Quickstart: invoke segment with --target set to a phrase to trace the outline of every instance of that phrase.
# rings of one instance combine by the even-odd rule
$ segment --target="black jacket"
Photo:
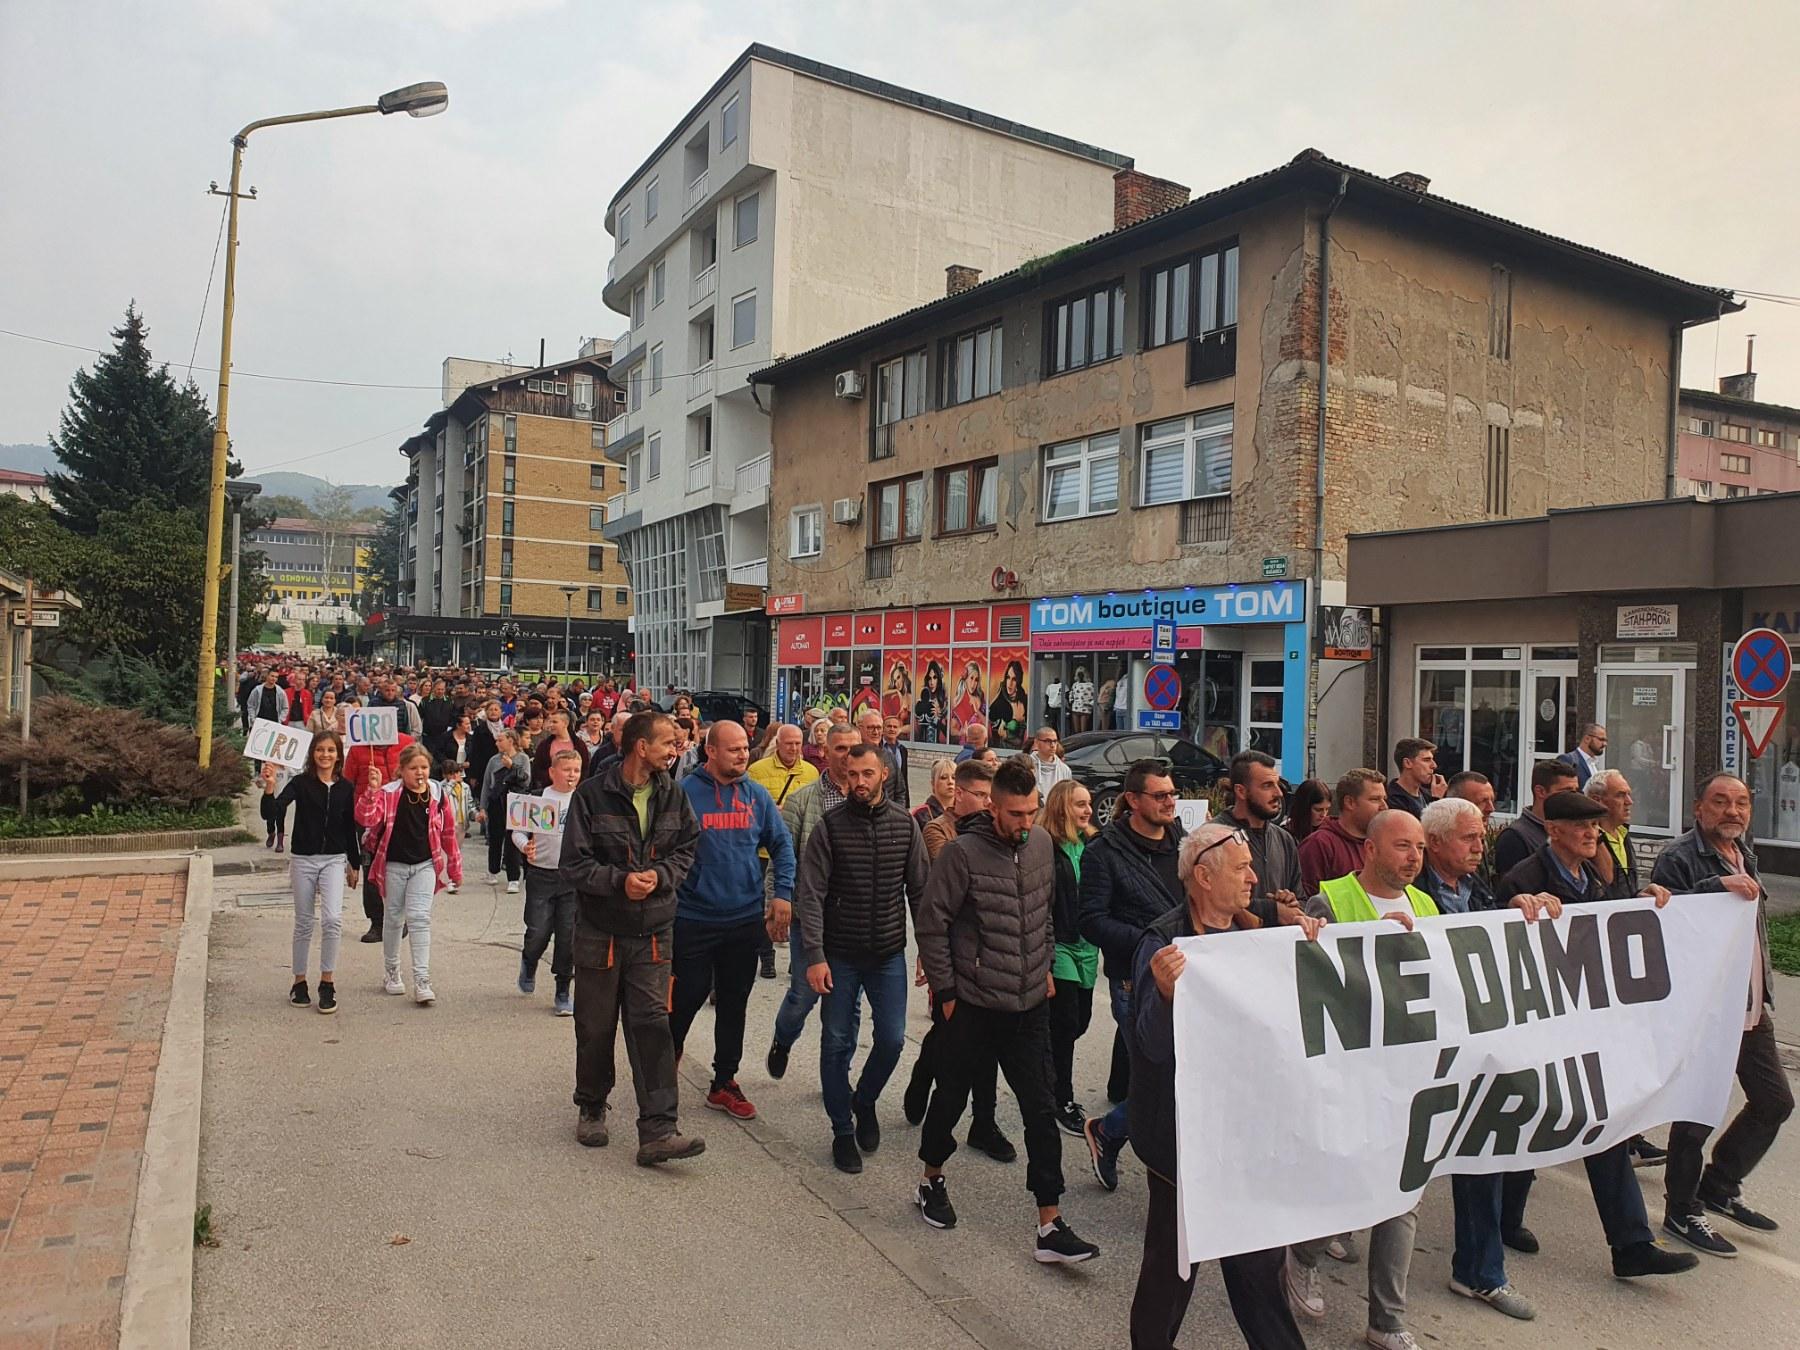
[[[359,831],[354,818],[355,786],[340,776],[327,785],[310,773],[300,772],[290,779],[276,799],[284,815],[290,802],[296,805],[291,851],[296,856],[326,856],[343,854],[352,860],[359,860]]]
[[[441,737],[454,726],[461,709],[449,698],[426,698],[418,705],[425,738],[429,740]]]
[[[1182,831],[1179,821],[1172,823],[1161,841],[1148,840],[1131,828],[1127,814],[1120,813],[1084,850],[1080,888],[1080,934],[1102,950],[1107,977],[1120,980],[1129,979],[1133,957],[1143,930],[1175,906],[1186,903],[1178,888],[1172,893],[1158,873],[1150,855],[1179,849]]]
[[[1431,799],[1427,796],[1414,796],[1395,778],[1388,782],[1386,788],[1387,805],[1391,809],[1403,810],[1417,818],[1421,817],[1424,807]]]
[[[1149,970],[1155,953],[1177,938],[1196,935],[1187,904],[1167,910],[1143,930],[1131,963],[1132,992],[1126,1038],[1131,1060],[1128,1105],[1129,1140],[1134,1151],[1147,1168],[1172,1183],[1176,1180],[1177,1154],[1176,1114],[1174,1088],[1175,1060],[1172,1004],[1163,999]],[[1218,1084],[1218,1090],[1232,1090],[1231,1085]]]
[[[1583,861],[1582,872],[1587,888],[1579,893],[1570,884],[1554,861],[1547,843],[1504,874],[1495,892],[1496,907],[1507,907],[1512,899],[1521,894],[1546,893],[1554,895],[1564,903],[1590,903],[1623,898],[1601,879],[1591,862]]]
[[[1073,944],[1081,939],[1079,916],[1080,898],[1079,885],[1074,866],[1059,843],[1054,849],[1054,863],[1053,920],[1055,941],[1059,944]]]
[[[1683,835],[1662,851],[1653,867],[1652,881],[1669,889],[1673,894],[1684,894],[1722,890],[1722,879],[1731,873],[1724,861],[1696,829]],[[1762,964],[1762,980],[1765,1004],[1773,1008],[1773,982],[1767,927],[1767,891],[1761,887],[1757,861],[1746,839],[1740,839],[1738,845],[1745,871],[1759,886],[1758,913],[1759,958]]]
[[[1539,817],[1527,812],[1522,814],[1499,835],[1494,848],[1494,872],[1496,877],[1504,879],[1511,870],[1548,843],[1547,827]]]
[[[805,962],[812,966],[831,956],[858,962],[883,960],[905,949],[908,912],[916,910],[927,884],[928,862],[918,827],[904,808],[886,797],[871,807],[850,799],[825,814],[808,836],[801,860],[794,904]]]
[[[1298,845],[1287,831],[1270,822],[1264,823],[1261,828],[1253,828],[1232,813],[1220,818],[1221,822],[1242,828],[1251,851],[1256,880],[1253,893],[1259,897],[1272,896],[1276,891],[1287,890],[1299,900],[1303,900],[1303,885]]]
[[[641,832],[630,792],[616,765],[601,776],[581,784],[572,797],[566,818],[559,871],[561,882],[576,892],[578,906],[575,936],[577,964],[589,964],[595,953],[582,940],[611,935],[641,936],[664,932],[672,925],[677,905],[676,891],[692,866],[701,828],[686,795],[665,772],[657,772],[651,781],[648,834]],[[645,900],[630,900],[625,893],[625,874],[649,868],[657,874],[656,888]]]
[[[487,725],[485,718],[480,718],[474,722],[468,747],[468,769],[467,780],[478,793],[484,778],[487,765],[497,750],[495,740]]]
[[[1043,829],[1031,829],[1023,843],[999,835],[989,811],[969,815],[933,864],[917,920],[919,958],[936,1000],[954,999],[999,1012],[1022,1013],[1045,1002],[1054,951],[1052,896],[1054,884],[1053,842]]]

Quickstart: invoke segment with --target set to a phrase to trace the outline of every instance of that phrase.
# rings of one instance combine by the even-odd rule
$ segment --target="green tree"
[[[401,503],[395,502],[387,510],[380,520],[376,534],[369,539],[361,608],[365,614],[397,604],[401,550],[407,521]]]
[[[258,496],[252,499],[252,505],[260,515],[271,519],[284,517],[291,518],[310,518],[313,514],[311,507],[303,500],[292,495],[278,494],[270,496]]]

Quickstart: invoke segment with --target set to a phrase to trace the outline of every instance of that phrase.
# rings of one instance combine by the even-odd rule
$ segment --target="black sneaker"
[[[933,1081],[931,1076],[915,1068],[903,1096],[903,1114],[909,1125],[918,1126],[927,1114]]]
[[[1634,1137],[1628,1144],[1628,1154],[1634,1168],[1647,1168],[1665,1165],[1669,1153],[1641,1135]]]
[[[1076,1137],[1083,1137],[1086,1117],[1085,1113],[1079,1105],[1071,1101],[1062,1104],[1056,1108],[1055,1114],[1057,1122],[1064,1131]]]
[[[777,977],[776,963],[773,951],[762,953],[759,973],[761,979],[772,980]]]
[[[919,1183],[916,1195],[916,1202],[926,1223],[934,1228],[943,1229],[955,1228],[957,1221],[956,1213],[948,1197],[946,1182],[940,1176]]]
[[[1633,1278],[1645,1276],[1674,1274],[1690,1270],[1698,1265],[1698,1257],[1690,1253],[1677,1253],[1661,1247],[1651,1241],[1643,1241],[1614,1249],[1612,1256],[1613,1271],[1617,1278]]]
[[[372,924],[368,930],[358,941],[367,944],[380,943],[383,939],[383,930],[381,924]]]
[[[1734,1258],[1739,1254],[1736,1246],[1717,1232],[1703,1212],[1685,1216],[1672,1214],[1666,1216],[1661,1227],[1664,1232],[1698,1251],[1721,1258]]]
[[[1502,1233],[1502,1241],[1506,1247],[1524,1254],[1537,1254],[1540,1250],[1539,1240],[1531,1230],[1522,1226]]]
[[[1109,1192],[1118,1190],[1117,1154],[1108,1147],[1100,1135],[1101,1117],[1089,1117],[1084,1123],[1083,1134],[1089,1148],[1093,1174],[1098,1182]]]
[[[869,1154],[878,1150],[881,1139],[881,1131],[874,1104],[865,1107],[853,1105],[853,1112],[855,1123],[855,1141],[862,1153]]]
[[[1050,1232],[1046,1234],[1040,1231],[1036,1239],[1035,1258],[1039,1263],[1054,1264],[1071,1264],[1083,1262],[1096,1258],[1100,1253],[1098,1246],[1082,1240],[1059,1215],[1050,1225]]]
[[[767,1055],[766,1066],[769,1077],[778,1080],[784,1076],[788,1063],[789,1049],[775,1040],[771,1045]]]
[[[995,1124],[978,1125],[971,1128],[966,1141],[969,1147],[983,1153],[996,1162],[1009,1164],[1017,1160],[1017,1149]]]
[[[834,1165],[839,1171],[853,1175],[860,1174],[863,1170],[862,1157],[855,1137],[851,1135],[841,1135],[833,1137],[832,1152]]]
[[[303,979],[294,981],[287,1000],[293,1005],[299,1007],[310,1007],[312,1001],[309,994],[307,982]]]
[[[336,1012],[337,1004],[335,994],[335,986],[333,982],[321,980],[318,987],[318,1009],[321,1014],[330,1014]]]
[[[1777,1221],[1752,1209],[1743,1203],[1740,1197],[1702,1197],[1701,1201],[1705,1209],[1728,1219],[1747,1229],[1762,1233],[1773,1233],[1779,1231],[1779,1225]]]

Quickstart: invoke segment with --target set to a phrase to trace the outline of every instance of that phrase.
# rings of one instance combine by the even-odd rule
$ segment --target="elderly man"
[[[1575,772],[1579,790],[1584,790],[1590,779],[1601,771],[1601,760],[1607,747],[1607,735],[1605,727],[1597,723],[1588,723],[1584,728],[1576,747],[1558,757],[1558,761],[1567,765]]]
[[[1046,798],[1056,783],[1072,778],[1072,771],[1059,754],[1060,745],[1058,733],[1053,727],[1046,725],[1038,729],[1033,738],[1028,758],[1037,781],[1041,800]]]
[[[1497,888],[1497,899],[1506,904],[1519,894],[1549,894],[1566,905],[1604,902],[1617,898],[1595,870],[1593,859],[1599,847],[1599,824],[1607,810],[1591,798],[1570,788],[1544,797],[1542,810],[1547,842],[1506,873]],[[1694,1255],[1668,1251],[1655,1244],[1627,1142],[1583,1159],[1594,1201],[1611,1248],[1614,1274],[1621,1278],[1678,1273],[1698,1264]],[[1523,1210],[1532,1174],[1516,1173],[1508,1203],[1515,1206],[1501,1217],[1505,1245],[1527,1253],[1538,1251],[1538,1240],[1523,1224]],[[1659,907],[1668,903],[1670,891],[1654,883],[1643,890]],[[1572,782],[1572,771],[1559,764],[1567,779]]]
[[[1713,1230],[1706,1211],[1723,1216],[1753,1232],[1774,1233],[1779,1224],[1743,1203],[1741,1184],[1766,1153],[1793,1109],[1794,1098],[1778,1054],[1772,1022],[1771,969],[1764,893],[1747,839],[1752,802],[1745,782],[1729,774],[1714,774],[1698,784],[1694,827],[1660,854],[1653,870],[1654,881],[1684,893],[1722,889],[1759,905],[1756,955],[1752,965],[1737,1072],[1746,1103],[1714,1147],[1711,1163],[1702,1170],[1708,1126],[1684,1122],[1672,1125],[1667,1162],[1664,1231],[1712,1255],[1731,1256],[1736,1247]]]
[[[1193,1292],[1194,1267],[1181,1274],[1179,1265],[1173,1004],[1175,984],[1186,964],[1175,939],[1258,928],[1251,897],[1257,882],[1250,848],[1239,829],[1211,822],[1183,839],[1178,858],[1183,900],[1143,930],[1132,959],[1129,1047],[1132,1061],[1129,1103],[1131,1146],[1145,1166],[1149,1192],[1142,1260],[1130,1313],[1131,1350],[1172,1350]],[[1257,1350],[1302,1350],[1305,1344],[1282,1291],[1283,1248],[1222,1257],[1219,1265],[1233,1313],[1246,1342]],[[1322,921],[1295,915],[1309,939],[1316,937]]]
[[[1485,852],[1486,832],[1482,815],[1476,804],[1462,798],[1446,797],[1427,805],[1421,817],[1426,846],[1426,859],[1418,878],[1420,888],[1431,895],[1440,913],[1465,913],[1495,908],[1492,890],[1480,875]]]
[[[989,731],[985,723],[976,722],[965,726],[963,733],[963,745],[956,758],[958,763],[975,756],[988,747]]]
[[[1590,776],[1582,790],[1607,810],[1607,817],[1600,822],[1600,835],[1603,846],[1595,854],[1596,871],[1615,893],[1622,896],[1636,895],[1640,889],[1639,871],[1629,829],[1634,800],[1631,787],[1624,774],[1615,769],[1600,769]]]

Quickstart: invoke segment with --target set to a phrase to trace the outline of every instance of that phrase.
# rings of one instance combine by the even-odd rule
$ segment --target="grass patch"
[[[75,815],[35,814],[22,819],[15,811],[0,811],[0,839],[62,837],[207,829],[234,826],[239,823],[235,804],[228,800],[217,800],[195,808],[148,806],[113,810],[101,804],[88,813]]]
[[[212,1221],[212,1206],[208,1203],[197,1207],[194,1218],[194,1245],[215,1248],[220,1247],[220,1240],[214,1231]]]
[[[266,621],[263,626],[256,641],[257,645],[268,646],[279,646],[283,640],[283,629],[281,625],[273,621]]]
[[[1769,919],[1768,925],[1771,961],[1775,969],[1785,974],[1800,976],[1800,914],[1790,914]]]

